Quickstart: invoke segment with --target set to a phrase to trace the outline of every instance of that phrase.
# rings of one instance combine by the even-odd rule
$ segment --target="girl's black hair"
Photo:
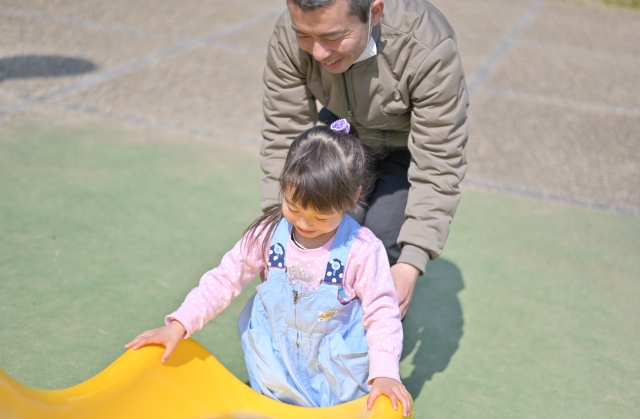
[[[293,202],[303,208],[321,212],[345,212],[367,205],[365,200],[372,187],[372,179],[369,162],[369,153],[358,138],[357,130],[352,126],[349,134],[333,130],[327,126],[319,125],[304,132],[297,137],[290,146],[279,181],[281,200],[285,190],[290,190]],[[265,233],[261,249],[265,263],[271,236],[276,225],[283,217],[280,204],[254,221],[247,229],[244,236],[249,239],[244,244],[249,248],[258,245],[258,238]],[[362,188],[359,195],[358,188]]]

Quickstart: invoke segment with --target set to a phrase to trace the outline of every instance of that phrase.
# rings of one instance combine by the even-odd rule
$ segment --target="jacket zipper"
[[[350,97],[349,90],[347,85],[346,76],[347,71],[343,72],[345,73],[342,73],[343,82],[345,90],[347,104],[348,118],[350,122],[352,121],[353,117],[353,113],[352,113]]]

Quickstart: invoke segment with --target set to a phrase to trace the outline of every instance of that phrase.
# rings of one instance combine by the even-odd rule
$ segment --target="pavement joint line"
[[[518,45],[530,46],[547,50],[567,51],[581,53],[587,55],[595,56],[601,58],[634,61],[640,61],[640,55],[627,53],[613,53],[600,49],[590,49],[582,47],[570,45],[558,45],[542,42],[524,39],[520,39],[515,42]]]
[[[193,38],[183,37],[172,35],[147,31],[135,28],[106,24],[94,21],[66,17],[53,15],[47,13],[30,11],[12,8],[0,7],[0,14],[40,19],[68,25],[80,26],[92,29],[106,30],[114,32],[136,35],[150,38],[168,40],[179,41],[183,42]]]
[[[509,50],[518,36],[529,24],[537,14],[542,4],[542,0],[534,0],[515,26],[502,40],[497,49],[493,52],[468,85],[468,92],[470,99],[487,78],[503,57]]]
[[[529,188],[525,189],[517,188],[494,182],[479,181],[467,176],[461,183],[465,186],[476,189],[488,190],[509,195],[528,197],[537,200],[566,204],[571,206],[603,211],[611,213],[640,217],[640,209],[636,210],[632,208],[619,205],[615,206],[599,201],[585,201],[558,194],[547,194],[541,191]],[[184,124],[167,122],[157,122],[143,116],[130,114],[126,115],[110,111],[105,111],[92,107],[84,107],[76,105],[66,105],[54,102],[47,105],[79,113],[99,116],[120,121],[131,122],[155,128],[168,129],[176,132],[187,133],[219,141],[238,144],[237,139],[222,138],[214,131],[202,129]],[[255,145],[259,143],[259,139],[250,138],[243,141],[244,145]]]
[[[263,57],[267,57],[267,49],[265,48],[263,49],[246,46],[238,44],[228,43],[220,43],[214,42],[208,45],[216,49],[233,52],[239,52],[251,55],[255,55]]]
[[[480,91],[499,96],[511,98],[520,99],[537,102],[549,105],[568,107],[584,111],[601,113],[604,112],[622,116],[640,117],[640,107],[633,107],[615,106],[597,102],[592,102],[576,99],[568,99],[546,95],[529,93],[517,90],[504,89],[487,86],[483,86]]]
[[[282,10],[280,9],[267,12],[198,38],[184,42],[157,52],[115,67],[93,75],[87,76],[69,85],[59,88],[5,109],[0,110],[0,120],[15,113],[62,96],[108,81],[128,72],[141,68],[151,63],[174,56],[199,46],[205,45],[217,39],[239,31],[247,27],[272,17],[276,14],[282,13]]]
[[[636,217],[640,217],[640,209],[632,209],[634,208],[618,205],[612,205],[599,201],[586,201],[562,195],[552,193],[548,194],[534,189],[521,189],[494,182],[488,182],[476,180],[467,176],[462,182],[461,185],[474,189],[485,190],[516,196],[531,198],[537,200],[565,204],[573,207],[577,207]]]
[[[161,122],[155,121],[148,117],[134,114],[123,114],[108,110],[101,110],[96,107],[89,107],[77,105],[69,105],[56,102],[50,102],[46,105],[71,111],[84,114],[93,115],[125,122],[131,122],[155,128],[165,129],[169,129],[173,131],[184,133],[188,133],[212,139],[218,141],[234,143],[238,144],[238,139],[231,139],[223,138],[213,130],[204,129],[180,123],[174,123],[165,121]],[[247,145],[255,145],[259,143],[259,139],[253,138],[248,138],[240,141]]]
[[[640,61],[640,54],[624,53],[612,53],[606,50],[600,49],[593,49],[567,44],[563,45],[520,38],[514,41],[515,46],[516,45],[530,46],[547,50],[551,50],[582,53],[582,54],[596,56],[602,58],[635,61]],[[477,40],[495,41],[494,42],[500,41],[501,37],[493,35],[479,33],[474,31],[464,30],[456,30],[456,34]],[[460,44],[460,36],[458,36],[458,44]]]
[[[29,96],[22,94],[18,93],[14,93],[6,90],[0,90],[0,97],[13,99],[28,100]]]
[[[36,18],[72,25],[121,33],[137,35],[150,38],[183,42],[195,39],[194,38],[147,31],[135,28],[104,24],[96,21],[84,20],[52,15],[47,13],[35,12],[3,7],[0,7],[0,14],[16,15],[18,16]],[[266,56],[267,52],[266,49],[261,49],[238,45],[231,43],[224,44],[218,43],[211,44],[219,49],[242,52],[255,55]]]

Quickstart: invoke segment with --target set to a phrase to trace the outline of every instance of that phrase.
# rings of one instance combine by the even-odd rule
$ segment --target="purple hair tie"
[[[341,119],[334,121],[330,126],[331,129],[335,131],[341,131],[348,134],[350,131],[350,125],[347,121],[346,119]]]

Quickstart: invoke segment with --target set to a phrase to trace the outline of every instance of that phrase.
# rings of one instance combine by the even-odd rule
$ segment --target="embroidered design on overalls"
[[[270,248],[269,255],[269,259],[268,263],[270,267],[276,267],[283,268],[285,259],[285,252],[283,246],[279,243],[274,243]]]
[[[323,322],[328,320],[336,316],[338,312],[337,310],[332,310],[323,312],[319,311],[317,314],[318,322]]]
[[[338,283],[342,283],[342,281],[344,270],[344,266],[339,259],[333,259],[333,261],[328,261],[325,282],[334,283],[334,284]]]
[[[296,266],[288,266],[286,270],[287,276],[290,281],[294,280],[298,280],[306,282],[313,282],[313,274],[303,269]]]

